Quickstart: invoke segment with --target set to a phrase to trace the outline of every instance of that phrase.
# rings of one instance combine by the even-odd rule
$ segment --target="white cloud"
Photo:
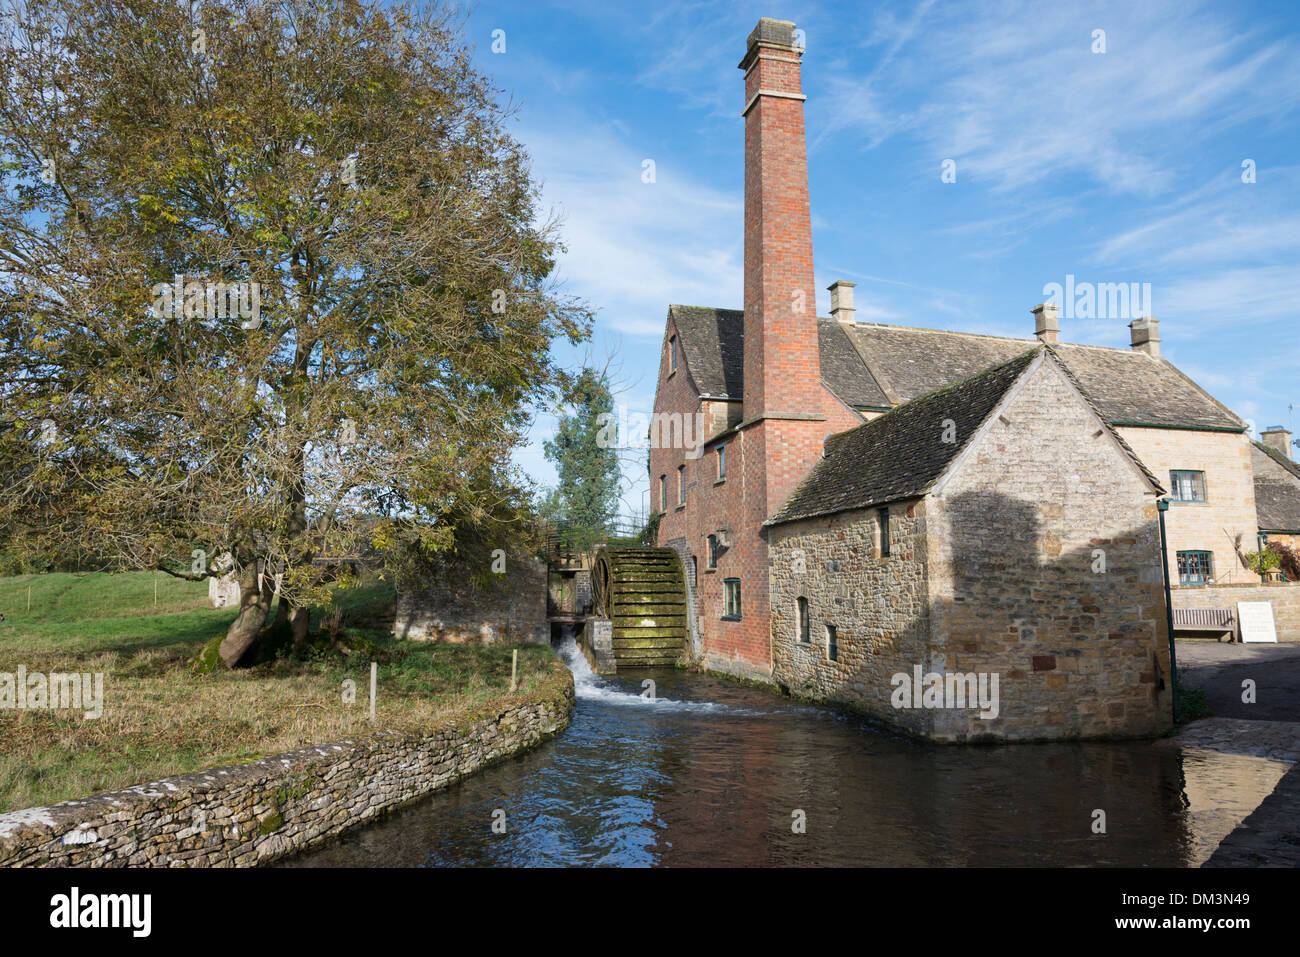
[[[1178,1],[1090,5],[1087,11],[1037,2],[968,4],[931,10],[920,30],[885,13],[877,14],[876,29],[863,44],[865,55],[829,64],[838,73],[828,82],[832,117],[815,142],[856,132],[867,149],[905,132],[913,133],[933,157],[956,159],[964,175],[1003,190],[1016,190],[1049,178],[1078,173],[1119,194],[1155,195],[1170,186],[1190,144],[1258,118],[1283,116],[1300,103],[1300,64],[1294,39],[1268,41],[1263,24],[1251,36],[1202,6]],[[891,62],[890,70],[862,76],[861,61],[880,56]],[[1107,53],[1090,52],[1092,29],[1106,28]]]
[[[669,303],[736,307],[743,297],[741,189],[726,193],[700,183],[685,164],[647,144],[639,148],[605,126],[587,127],[555,124],[544,130],[526,130],[519,135],[534,158],[534,170],[543,182],[543,197],[561,217],[561,231],[570,252],[560,258],[559,273],[569,290],[599,308],[599,324],[632,337],[661,337]],[[654,160],[654,183],[642,182],[643,160]]]

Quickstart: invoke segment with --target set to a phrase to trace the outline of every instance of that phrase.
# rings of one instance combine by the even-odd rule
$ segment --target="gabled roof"
[[[1004,363],[907,402],[870,422],[828,438],[824,456],[766,525],[772,525],[919,497],[929,492],[968,445],[1012,387],[1040,356],[1055,364],[1157,495],[1165,491],[1128,445],[1105,420],[1054,349],[1038,345]],[[943,442],[943,434],[950,428],[956,442]]]
[[[743,394],[743,311],[679,305],[669,306],[669,316],[677,330],[685,362],[702,396],[740,399]]]
[[[743,311],[672,304],[669,314],[677,330],[687,367],[702,396],[740,400],[743,396]],[[892,405],[875,381],[841,323],[828,319],[818,319],[818,331],[822,382],[846,404],[857,408],[886,409]]]
[[[912,400],[867,423],[829,438],[822,458],[767,524],[771,525],[916,497],[925,493],[944,472],[1042,348],[1027,351],[1005,363],[975,375],[959,383]],[[944,422],[951,418],[957,442],[943,442]]]
[[[893,405],[870,372],[852,341],[845,325],[835,320],[819,319],[818,326],[822,382],[842,401],[855,408],[888,409]]]
[[[1255,441],[1252,445],[1252,462],[1258,526],[1265,531],[1300,533],[1300,466],[1275,449]]]
[[[1053,347],[1079,385],[1111,424],[1144,424],[1176,427],[1245,430],[1245,423],[1193,383],[1166,360],[1135,350],[1062,343]],[[1022,339],[858,322],[853,329],[860,349],[878,380],[903,403],[937,387],[956,383],[980,370],[1003,362],[1038,343],[1036,339]]]
[[[1001,364],[1039,345],[1036,340],[867,323],[842,324],[830,319],[818,319],[823,384],[848,404],[858,408],[887,409]],[[1087,398],[1110,424],[1244,431],[1246,424],[1167,361],[1133,350],[1061,343],[1053,348]],[[743,395],[743,311],[674,305],[670,307],[689,370],[702,395],[739,400]]]

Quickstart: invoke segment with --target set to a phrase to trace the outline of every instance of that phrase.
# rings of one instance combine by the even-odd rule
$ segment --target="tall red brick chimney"
[[[748,37],[747,52],[738,67],[745,71],[744,389],[743,412],[745,420],[821,413],[822,403],[803,108],[804,95],[800,91],[800,49],[796,47],[794,23],[763,17]]]

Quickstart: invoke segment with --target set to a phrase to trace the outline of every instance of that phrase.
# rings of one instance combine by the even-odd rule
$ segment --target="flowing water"
[[[931,746],[880,730],[855,717],[698,674],[662,670],[596,677],[571,640],[559,649],[575,676],[576,706],[569,729],[529,754],[508,760],[320,849],[285,862],[284,866],[667,866],[892,865],[1197,866],[1271,790],[1287,766],[1265,760],[1181,749],[1173,741],[980,747]],[[1104,812],[1105,834],[1093,834],[1098,811]],[[653,700],[641,682],[655,681]]]

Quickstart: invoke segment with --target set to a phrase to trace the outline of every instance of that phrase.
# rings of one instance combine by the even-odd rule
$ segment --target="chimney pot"
[[[855,319],[854,295],[853,290],[856,284],[850,281],[842,280],[837,280],[827,287],[831,295],[831,315],[833,319],[846,323],[853,323]]]
[[[1031,310],[1035,318],[1035,334],[1040,341],[1047,344],[1056,345],[1059,340],[1059,313],[1057,305],[1050,303],[1044,303],[1036,306]]]
[[[1272,426],[1260,433],[1260,440],[1266,445],[1282,453],[1287,458],[1291,457],[1290,452],[1292,444],[1291,432],[1281,426]]]
[[[1149,316],[1135,319],[1129,323],[1131,334],[1131,346],[1133,350],[1143,352],[1155,357],[1160,357],[1160,341],[1158,333],[1158,319]]]

